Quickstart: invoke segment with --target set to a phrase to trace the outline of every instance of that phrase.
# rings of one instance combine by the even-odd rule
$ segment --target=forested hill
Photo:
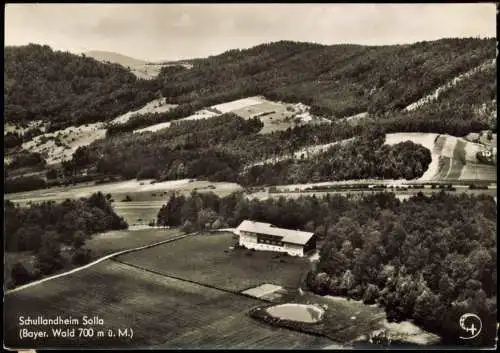
[[[202,106],[262,93],[269,98],[312,105],[312,112],[321,114],[331,118],[339,118],[363,112],[374,114],[401,109],[432,92],[439,86],[451,80],[457,76],[496,57],[496,43],[494,38],[490,39],[465,38],[461,39],[448,39],[404,45],[379,46],[337,45],[326,46],[315,44],[284,41],[261,45],[245,50],[233,50],[201,60],[193,61],[194,67],[188,70],[175,67],[164,68],[158,79],[161,83],[164,96],[169,97],[172,103],[187,103]]]
[[[24,123],[35,120],[41,120],[52,123],[50,129],[54,130],[68,126],[108,120],[154,99],[155,82],[139,80],[121,65],[101,63],[91,58],[53,50],[48,46],[31,44],[26,46],[4,48],[4,102],[4,122]]]
[[[20,47],[6,47],[4,52],[5,66],[4,98],[5,102],[5,122],[26,122],[34,120],[51,121],[50,130],[75,125],[108,120],[140,106],[162,94],[170,103],[179,104],[187,111],[252,95],[263,94],[270,99],[304,103],[313,106],[310,112],[334,119],[364,112],[374,115],[400,110],[461,74],[495,58],[496,48],[495,39],[445,39],[408,45],[376,46],[344,45],[324,45],[286,41],[264,44],[245,50],[231,50],[219,55],[190,61],[194,66],[190,69],[179,66],[165,66],[156,80],[140,80],[121,65],[102,63],[87,57],[53,50],[49,47],[32,44]]]

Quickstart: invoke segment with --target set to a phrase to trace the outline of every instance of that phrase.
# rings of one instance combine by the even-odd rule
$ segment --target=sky
[[[349,43],[370,45],[403,44],[446,37],[496,37],[496,7],[494,3],[466,4],[210,4],[88,4],[7,4],[5,8],[5,45],[24,45],[30,43],[47,44],[54,49],[78,53],[94,50],[110,51],[149,61],[177,60],[215,55],[230,49],[251,47],[259,44],[282,40],[289,40],[327,44]]]

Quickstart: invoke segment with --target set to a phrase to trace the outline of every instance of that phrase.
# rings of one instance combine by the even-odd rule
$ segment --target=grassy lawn
[[[97,258],[116,252],[142,246],[151,244],[172,238],[184,233],[177,229],[152,229],[130,230],[109,231],[109,232],[94,235],[86,243],[86,247],[92,250],[93,256]]]
[[[181,240],[133,253],[119,256],[118,260],[165,274],[233,291],[241,291],[265,283],[269,283],[289,288],[297,288],[301,275],[308,270],[308,259],[286,256],[270,252],[243,250],[239,249],[229,250],[236,242],[232,233],[215,233],[213,234],[203,234],[185,238]]]
[[[260,303],[256,300],[169,278],[138,269],[112,260],[108,260],[99,264],[68,276],[55,279],[5,296],[5,321],[4,340],[7,347],[74,347],[99,348],[179,346],[196,348],[202,346],[271,348],[286,345],[302,348],[321,342],[327,345],[329,341],[281,329],[274,329],[253,320],[245,315],[246,310]],[[95,330],[122,329],[133,329],[133,338],[94,338],[44,339],[33,340],[25,338],[22,342],[18,335],[19,316],[29,316],[35,318],[40,315],[46,318],[53,318],[59,316],[77,318],[81,320],[84,315],[91,317],[98,315],[105,323],[101,326],[92,326]]]

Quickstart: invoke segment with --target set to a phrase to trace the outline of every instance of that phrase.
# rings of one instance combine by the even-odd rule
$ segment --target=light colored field
[[[167,190],[173,190],[181,186],[189,183],[189,179],[176,180],[170,181],[160,182],[152,184],[150,179],[142,180],[133,179],[131,180],[111,183],[92,185],[84,184],[80,186],[56,187],[49,189],[45,189],[13,194],[7,194],[6,198],[14,202],[26,200],[36,201],[79,198],[88,196],[95,192],[112,193],[145,192]]]
[[[166,102],[166,98],[160,98],[152,101],[148,103],[141,108],[133,111],[128,112],[116,118],[111,121],[112,124],[122,124],[127,122],[132,116],[136,115],[140,115],[156,113],[162,113],[167,112],[178,106],[177,104],[170,104]]]
[[[205,109],[203,109],[185,118],[179,119],[169,122],[165,122],[152,125],[140,129],[134,130],[134,133],[149,132],[155,132],[170,127],[172,123],[177,122],[206,119],[216,117],[221,115],[221,114]]]
[[[245,315],[245,311],[258,304],[258,300],[244,297],[159,275],[110,260],[106,260],[93,267],[5,296],[5,345],[11,347],[55,347],[118,348],[171,346],[197,348],[215,346],[223,348],[243,347],[248,348],[273,348],[283,344],[292,347],[322,346],[333,343],[328,340],[280,329],[276,330],[256,322]],[[29,314],[33,319],[39,315],[50,319],[58,315],[82,319],[83,315],[93,316],[97,315],[104,321],[104,325],[94,327],[105,331],[129,328],[134,330],[133,339],[116,338],[78,338],[30,341],[26,339],[23,345],[19,340],[17,324],[20,316]]]
[[[225,196],[235,191],[242,190],[241,186],[234,183],[199,181],[186,179],[161,182],[151,184],[151,180],[133,180],[95,185],[91,184],[81,184],[76,186],[60,187],[56,187],[48,189],[42,189],[20,193],[7,194],[3,197],[22,206],[30,202],[57,201],[62,201],[66,199],[73,199],[83,197],[87,197],[96,192],[101,192],[105,194],[110,193],[113,200],[113,205],[115,210],[119,215],[124,217],[131,224],[145,222],[138,222],[137,219],[141,218],[147,222],[152,218],[166,201],[168,192],[173,191],[186,195],[190,194],[192,191],[203,192],[213,192],[220,196]],[[122,202],[127,195],[131,197],[132,202]]]
[[[232,233],[215,233],[211,234],[202,234],[182,239],[178,241],[137,252],[123,255],[118,257],[119,261],[146,268],[150,270],[222,289],[233,291],[240,291],[252,288],[263,283],[268,283],[287,288],[296,288],[302,273],[308,270],[309,263],[307,259],[284,256],[275,253],[237,249],[229,250],[236,242]]]
[[[303,124],[308,124],[331,123],[329,120],[311,115],[309,111],[310,107],[302,103],[294,104],[270,101],[263,98],[261,98],[261,103],[233,110],[232,113],[240,116],[245,119],[249,119],[257,117],[261,120],[264,125],[260,133],[270,133],[274,131],[281,131]]]
[[[103,123],[96,123],[94,124],[89,124],[76,127],[69,127],[65,129],[50,133],[46,133],[42,135],[37,136],[31,140],[22,144],[22,148],[31,152],[37,152],[43,155],[49,165],[62,162],[71,159],[73,154],[78,147],[88,145],[94,141],[105,137],[106,131]],[[59,137],[62,144],[62,146],[57,146],[55,142],[55,137]]]
[[[460,180],[497,180],[497,173],[496,166],[482,164],[472,163],[467,163],[462,170],[460,176]]]
[[[73,154],[79,146],[86,146],[97,140],[105,138],[106,134],[105,123],[96,123],[94,124],[88,124],[80,126],[75,126],[38,136],[31,140],[22,144],[22,148],[29,151],[41,153],[44,157],[49,165],[72,159]],[[150,113],[159,113],[169,111],[178,105],[167,103],[165,97],[151,101],[141,108],[137,110],[126,113],[112,120],[111,124],[118,124],[127,122],[132,116]],[[59,135],[62,146],[56,146],[55,139]],[[16,127],[8,126],[11,130]]]
[[[485,151],[486,147],[480,144],[471,142],[465,139],[447,135],[440,135],[432,133],[395,133],[386,135],[386,144],[393,145],[408,140],[421,145],[430,150],[432,161],[422,177],[418,179],[419,181],[444,180],[495,180],[491,177],[496,174],[496,167],[491,165],[479,164],[476,157],[476,153],[480,151]]]
[[[264,126],[260,133],[269,133],[274,131],[285,130],[290,127],[302,124],[332,123],[329,120],[311,115],[309,111],[310,107],[301,103],[294,104],[270,101],[261,96],[255,96],[216,105],[203,109],[188,117],[176,120],[175,122],[190,120],[206,119],[216,117],[226,113],[233,113],[245,119],[257,117],[263,122]],[[149,131],[153,132],[170,127],[173,122],[166,122],[156,124],[133,131],[137,133]]]
[[[233,112],[240,109],[247,108],[251,106],[260,104],[266,101],[262,97],[258,96],[250,97],[233,101],[212,106],[212,108],[218,111],[223,114],[226,113]]]

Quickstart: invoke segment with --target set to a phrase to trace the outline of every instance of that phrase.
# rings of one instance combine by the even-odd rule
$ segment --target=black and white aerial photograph
[[[3,349],[34,352],[46,349],[188,349],[463,350],[493,349],[497,347],[497,52],[495,3],[206,3],[152,4],[116,3],[11,3],[4,5],[4,222]]]

